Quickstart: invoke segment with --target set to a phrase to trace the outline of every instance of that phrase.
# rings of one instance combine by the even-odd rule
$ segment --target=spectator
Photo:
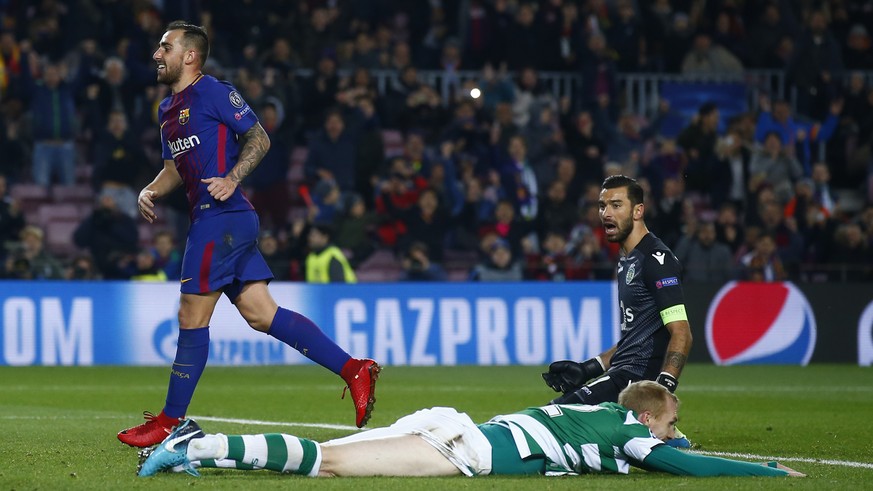
[[[617,61],[617,68],[622,72],[637,72],[647,66],[646,54],[648,49],[646,39],[635,12],[634,7],[630,0],[617,0],[616,7],[617,14],[613,24],[607,28],[606,33],[611,48],[616,53]]]
[[[717,208],[728,201],[741,210],[745,207],[751,177],[750,166],[752,155],[751,151],[745,146],[739,133],[735,130],[730,130],[728,134],[717,141],[714,161],[711,173],[710,171],[712,186],[710,199],[712,207]]]
[[[450,234],[454,225],[453,221],[446,211],[440,205],[438,194],[433,188],[424,188],[419,195],[416,205],[404,211],[396,210],[394,216],[403,222],[406,230],[399,243],[401,251],[407,252],[412,243],[420,242],[427,246],[427,254],[432,262],[442,263],[444,256],[444,249],[447,238]]]
[[[75,88],[65,80],[66,68],[63,63],[48,62],[43,68],[43,74],[40,80],[29,79],[30,109],[34,142],[32,175],[35,183],[45,186],[51,185],[53,174],[57,174],[59,184],[72,185],[75,181],[76,152],[74,145],[76,118],[74,99]],[[29,73],[29,67],[22,73]]]
[[[306,178],[313,186],[320,181],[335,182],[343,193],[355,191],[355,177],[357,146],[357,142],[352,130],[346,127],[345,119],[340,111],[335,109],[328,112],[325,118],[323,130],[319,132],[311,142],[305,166]]]
[[[788,79],[797,89],[797,109],[800,114],[820,120],[826,116],[829,101],[835,94],[837,77],[843,69],[842,55],[839,44],[828,29],[828,21],[824,11],[816,10],[809,15],[807,28],[799,37],[794,57],[787,68]]]
[[[549,184],[546,196],[539,208],[538,214],[536,218],[536,227],[540,238],[545,238],[546,234],[550,232],[555,232],[565,236],[569,234],[576,221],[577,211],[576,205],[567,200],[567,193],[565,184],[561,181],[556,180]]]
[[[787,275],[780,259],[776,251],[776,243],[775,239],[771,234],[763,233],[756,239],[754,249],[741,257],[740,262],[740,279],[747,281],[760,282],[764,282],[783,281],[787,279]]]
[[[161,230],[156,233],[152,239],[152,245],[151,252],[155,260],[156,266],[164,271],[168,280],[179,280],[181,277],[182,255],[176,246],[175,241],[171,232],[167,230]]]
[[[555,230],[545,233],[542,243],[542,253],[529,255],[527,263],[525,278],[544,281],[561,281],[589,279],[590,265],[574,256],[572,249],[565,234]]]
[[[404,254],[401,263],[403,271],[400,277],[400,281],[447,281],[447,274],[444,268],[439,264],[431,259],[428,253],[428,247],[425,243],[418,241],[414,241],[408,248]]]
[[[460,212],[456,219],[457,226],[455,230],[454,244],[459,248],[467,250],[475,250],[478,246],[480,229],[488,222],[493,215],[496,204],[496,196],[488,196],[484,193],[481,181],[475,177],[470,177],[464,181],[464,202]]]
[[[510,245],[505,240],[497,239],[488,247],[489,255],[487,259],[479,262],[473,269],[470,274],[470,281],[494,282],[497,281],[521,281],[523,278],[523,272],[521,264],[514,260]]]
[[[686,189],[697,191],[707,191],[711,185],[711,177],[708,172],[711,161],[715,154],[716,145],[718,136],[717,132],[720,119],[718,107],[714,102],[706,102],[699,107],[696,117],[692,120],[691,124],[683,129],[677,137],[677,142],[684,150],[689,159],[686,172]]]
[[[12,272],[12,277],[20,279],[59,279],[63,277],[63,269],[59,260],[45,249],[43,229],[34,225],[28,225],[23,228],[20,234],[21,248],[7,259],[7,273]]]
[[[751,177],[749,184],[750,190],[757,191],[762,185],[772,188],[778,201],[785,203],[792,197],[794,183],[804,176],[801,164],[783,148],[779,135],[775,132],[771,132],[765,139],[763,148],[756,152],[751,161],[750,166]]]
[[[381,126],[376,110],[374,99],[368,94],[357,98],[354,104],[355,109],[357,141],[357,150],[355,158],[355,191],[367,197],[366,203],[371,207],[373,203],[374,186],[377,181],[378,176],[385,159],[385,151]]]
[[[569,157],[572,161],[573,173],[572,182],[573,186],[568,186],[568,190],[573,190],[576,198],[570,201],[576,202],[582,183],[593,182],[599,184],[604,178],[602,170],[606,151],[606,146],[601,137],[596,130],[594,120],[589,112],[584,110],[574,114],[567,110],[562,114],[561,123],[568,154],[568,156],[559,157],[559,161]],[[565,102],[569,107],[569,101]]]
[[[336,61],[330,55],[323,55],[318,61],[315,73],[303,89],[304,131],[315,131],[326,113],[335,103],[339,85],[339,79],[337,73]]]
[[[757,142],[764,143],[767,135],[772,132],[776,132],[780,137],[782,144],[788,153],[797,157],[804,166],[804,174],[809,176],[812,153],[811,143],[825,142],[830,139],[836,129],[843,106],[842,101],[836,100],[831,103],[829,115],[822,124],[800,122],[792,117],[790,107],[787,101],[778,101],[772,104],[772,113],[770,99],[766,96],[762,96],[759,101],[761,110],[756,126],[755,137]]]
[[[279,230],[287,227],[287,214],[290,204],[287,176],[290,163],[291,148],[289,144],[293,139],[284,125],[284,106],[276,97],[268,97],[258,111],[260,122],[264,129],[270,137],[271,144],[269,149],[258,165],[244,181],[249,198],[258,214],[263,228],[269,230]]]
[[[273,275],[276,281],[286,281],[290,280],[291,262],[286,250],[282,247],[277,237],[271,231],[263,231],[260,235],[258,241],[258,247]]]
[[[137,198],[138,194],[134,189],[139,187],[141,175],[149,168],[141,145],[128,130],[128,119],[121,110],[114,110],[109,113],[107,127],[95,141],[96,153],[92,178],[95,190],[99,192],[111,189],[115,196],[117,204],[122,211],[133,219],[138,218]]]
[[[541,55],[540,51],[539,34],[535,23],[535,8],[533,4],[527,2],[519,4],[514,23],[510,29],[510,33],[506,50],[508,67],[512,70],[518,70],[526,66],[535,66]]]
[[[540,79],[539,74],[535,68],[529,66],[521,69],[517,78],[512,105],[513,122],[519,129],[527,127],[532,118],[537,117],[543,107],[548,107],[554,110],[558,108],[557,102],[552,94],[547,90]]]
[[[536,176],[527,157],[527,144],[521,134],[510,138],[507,150],[508,158],[503,161],[500,168],[502,188],[506,198],[512,202],[520,218],[527,220],[532,220],[537,216],[539,206],[538,187]]]
[[[784,209],[785,220],[793,226],[803,241],[804,249],[802,260],[805,262],[824,263],[830,255],[834,236],[835,223],[830,217],[830,212],[816,201],[812,181],[808,179],[802,179],[796,183],[794,196],[786,205]]]
[[[514,257],[518,258],[523,256],[524,253],[534,251],[536,248],[535,235],[531,236],[534,229],[534,223],[518,218],[516,214],[515,208],[511,201],[502,199],[496,205],[491,223],[483,227],[481,232],[485,233],[492,232],[496,233],[498,237],[504,240],[508,243]]]
[[[873,255],[870,244],[866,241],[860,225],[856,223],[848,223],[840,226],[837,230],[835,238],[836,245],[828,263],[836,267],[836,274],[834,278],[843,281],[869,281],[873,276],[873,269],[871,265],[873,261]]]
[[[407,228],[400,216],[407,210],[411,209],[418,200],[419,195],[427,184],[425,179],[411,168],[403,158],[392,159],[389,175],[378,184],[379,194],[376,199],[376,212],[379,220],[378,235],[383,245],[393,247],[398,244],[398,238],[407,232]]]
[[[778,2],[768,2],[764,7],[759,19],[752,26],[748,36],[749,56],[750,66],[754,68],[785,68],[782,63],[774,63],[778,58],[776,54],[780,44],[786,38],[790,40],[794,34],[789,21],[783,17]]]
[[[686,12],[676,12],[672,18],[672,23],[666,34],[663,50],[663,60],[664,70],[668,73],[679,73],[686,55],[690,51],[694,38],[694,29],[691,23],[689,16]]]
[[[850,70],[868,70],[873,64],[873,43],[866,27],[861,22],[853,25],[848,34],[845,49],[845,67]]]
[[[132,255],[136,253],[139,236],[138,229],[135,221],[120,210],[112,194],[104,191],[98,198],[97,205],[93,212],[78,226],[73,235],[74,242],[77,246],[88,250],[95,261],[102,276],[107,279],[120,279],[125,278],[123,268],[129,261]]]
[[[695,236],[684,236],[678,243],[675,250],[676,257],[683,266],[683,281],[690,283],[709,283],[724,284],[733,277],[732,264],[732,255],[728,246],[717,241],[716,228],[714,222],[703,222],[698,224]]]
[[[599,108],[604,111],[610,118],[614,118],[618,109],[618,85],[616,64],[608,48],[605,37],[599,32],[592,32],[588,38],[586,55],[582,60],[582,81],[579,97],[583,110],[595,111]]]
[[[798,227],[793,217],[785,218],[783,206],[773,201],[762,205],[760,212],[764,234],[772,236],[776,242],[777,251],[786,272],[794,278],[799,271],[799,266],[803,258],[804,245],[802,236],[797,231]]]
[[[739,59],[727,49],[720,45],[713,43],[711,35],[705,31],[699,31],[694,37],[692,48],[685,56],[682,63],[682,71],[683,75],[712,76],[740,76],[743,71],[743,66]]]
[[[341,250],[333,244],[331,240],[334,230],[331,225],[316,223],[310,228],[308,236],[308,243],[310,251],[306,258],[306,283],[356,283],[357,279],[354,271]]]
[[[0,261],[5,262],[6,256],[14,242],[18,241],[21,232],[25,225],[25,220],[23,215],[16,200],[7,195],[7,179],[5,175],[0,174]]]
[[[91,281],[103,279],[100,274],[93,259],[90,255],[85,254],[75,256],[66,269],[64,273],[64,279],[80,281]]]
[[[336,245],[345,251],[352,267],[356,268],[370,256],[375,250],[374,238],[376,227],[376,216],[372,211],[367,209],[365,201],[360,194],[353,193],[346,196],[342,212],[336,222],[336,235],[335,241]]]
[[[136,281],[159,282],[166,282],[168,279],[166,273],[157,264],[154,256],[149,249],[142,249],[136,254],[129,280]]]
[[[725,202],[719,207],[716,219],[716,240],[727,245],[734,256],[744,242],[744,230],[739,221],[738,209],[736,205],[729,202]]]

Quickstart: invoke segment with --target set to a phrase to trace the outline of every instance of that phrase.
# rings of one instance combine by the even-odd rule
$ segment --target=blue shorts
[[[274,277],[257,246],[259,227],[258,217],[254,211],[238,211],[225,213],[197,220],[190,227],[182,264],[181,293],[194,294],[221,291],[233,302],[239,294],[247,282],[264,280],[269,282]]]

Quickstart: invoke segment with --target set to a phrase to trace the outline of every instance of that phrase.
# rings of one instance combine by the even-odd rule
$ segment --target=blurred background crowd
[[[868,281],[873,278],[873,44],[873,2],[861,0],[232,0],[0,0],[0,256],[4,278],[178,280],[188,218],[182,191],[159,203],[158,224],[148,224],[137,215],[136,196],[162,167],[156,109],[169,90],[157,84],[152,54],[168,21],[186,19],[208,28],[212,53],[205,72],[233,82],[257,114],[273,143],[268,155],[243,184],[261,219],[260,247],[279,281],[464,281],[612,279],[618,249],[604,240],[598,215],[599,186],[605,175],[621,173],[637,178],[647,190],[646,223],[685,264],[685,282],[764,281]],[[738,99],[710,87],[712,96],[688,103],[677,96],[716,82],[739,83],[743,91]],[[339,250],[343,259],[320,275],[317,271],[325,250]],[[633,88],[649,83],[652,99]],[[673,100],[666,95],[666,83],[673,84]]]

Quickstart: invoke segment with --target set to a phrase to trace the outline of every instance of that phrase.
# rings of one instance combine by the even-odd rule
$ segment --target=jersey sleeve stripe
[[[223,124],[218,124],[217,147],[217,167],[219,175],[223,176],[226,170],[226,148],[227,126]]]
[[[660,316],[664,325],[665,325],[671,322],[680,321],[688,321],[686,310],[684,304],[680,304],[669,307],[665,309],[660,312]]]

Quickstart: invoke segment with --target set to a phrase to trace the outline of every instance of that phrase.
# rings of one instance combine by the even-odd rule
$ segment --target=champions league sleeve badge
[[[241,95],[236,90],[229,92],[229,100],[232,105],[238,109],[242,108],[245,103]]]

